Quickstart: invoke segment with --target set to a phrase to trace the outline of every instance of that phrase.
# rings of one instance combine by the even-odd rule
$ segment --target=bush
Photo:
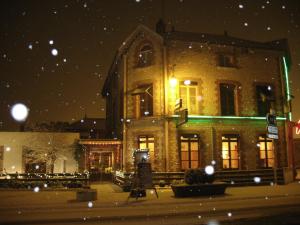
[[[164,180],[160,180],[159,183],[159,187],[165,187],[166,183]]]
[[[211,183],[214,181],[214,175],[209,175],[205,173],[204,169],[188,169],[190,170],[186,170],[184,177],[185,182],[190,185],[194,184],[198,184]]]

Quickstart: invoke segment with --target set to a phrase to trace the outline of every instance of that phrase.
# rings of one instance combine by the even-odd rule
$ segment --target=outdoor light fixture
[[[185,80],[184,83],[184,85],[190,85],[191,83],[191,81],[189,80]]]
[[[173,87],[175,87],[177,84],[177,79],[173,77],[168,81],[170,82],[170,86]]]

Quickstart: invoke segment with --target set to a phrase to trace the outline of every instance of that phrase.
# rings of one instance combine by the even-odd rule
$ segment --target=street
[[[0,224],[114,224],[162,224],[182,224],[186,225],[193,224],[206,224],[210,225],[227,224],[298,224],[300,212],[300,184],[297,182],[286,185],[243,187],[236,187],[228,188],[224,196],[216,196],[192,198],[174,198],[172,191],[168,188],[158,190],[159,198],[149,191],[146,198],[141,198],[137,200],[131,199],[127,202],[128,193],[121,192],[116,185],[108,183],[93,185],[92,187],[98,190],[98,200],[91,203],[85,202],[78,202],[74,200],[75,196],[75,191],[43,191],[36,193],[29,191],[0,191],[0,198],[2,199],[0,207]]]

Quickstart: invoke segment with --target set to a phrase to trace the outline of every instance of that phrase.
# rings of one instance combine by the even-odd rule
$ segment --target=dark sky
[[[31,0],[16,1],[12,0],[2,0],[0,8],[0,78],[0,130],[18,126],[10,117],[10,107],[17,102],[21,102],[31,108],[27,123],[47,121],[72,121],[80,119],[86,114],[90,117],[105,117],[105,103],[101,96],[101,88],[107,72],[116,50],[122,42],[140,22],[154,30],[156,21],[162,16],[161,0],[97,0],[75,1],[53,0],[49,1]],[[270,41],[274,39],[288,38],[290,46],[293,62],[291,75],[292,91],[295,96],[293,107],[294,113],[294,120],[300,119],[300,104],[298,104],[300,96],[300,0],[294,0],[187,0],[166,0],[164,18],[169,26],[174,25],[176,30],[221,34],[227,29],[229,35],[252,40],[263,41]],[[53,48],[58,50],[58,55],[54,56],[50,53]],[[53,39],[53,44],[48,43]]]

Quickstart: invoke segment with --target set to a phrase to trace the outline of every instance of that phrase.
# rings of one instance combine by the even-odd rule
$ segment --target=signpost
[[[181,99],[177,99],[175,103],[175,108],[174,113],[179,116],[177,122],[176,127],[178,127],[188,122],[188,109],[182,109],[182,99],[180,98]]]
[[[273,168],[274,178],[274,183],[277,184],[277,158],[275,150],[275,140],[278,140],[279,138],[278,134],[278,130],[276,118],[275,111],[271,109],[270,110],[270,114],[269,112],[266,116],[267,124],[267,137],[271,139],[272,139],[272,147],[274,158]]]

